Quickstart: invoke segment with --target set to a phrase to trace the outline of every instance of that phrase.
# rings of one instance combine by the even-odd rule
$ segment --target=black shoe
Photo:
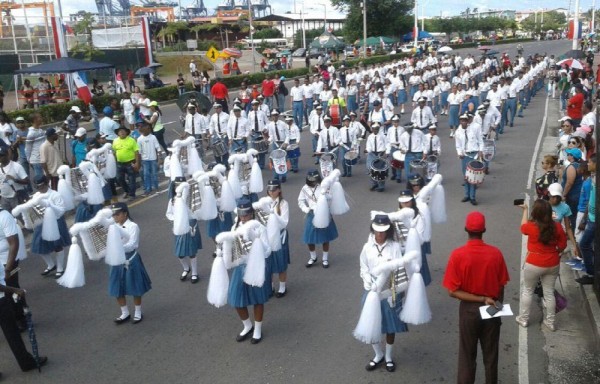
[[[26,372],[31,371],[37,369],[40,367],[47,365],[48,359],[46,356],[39,356],[37,360],[37,365],[23,369],[23,372]]]
[[[248,337],[252,335],[254,328],[253,326],[247,333],[243,335],[239,334],[237,335],[236,340],[237,342],[241,342],[245,341]]]
[[[386,370],[389,372],[394,372],[395,370],[395,363],[392,361],[388,361],[390,362],[386,362]]]
[[[128,315],[124,318],[120,317],[114,319],[114,322],[118,325],[122,324],[130,320],[132,316]]]
[[[135,317],[135,315],[132,322],[133,324],[137,324],[141,322],[142,322],[143,318],[143,315],[140,315],[140,317]]]
[[[42,276],[46,276],[50,274],[52,272],[56,270],[56,266],[51,267],[53,268],[46,268],[41,274]]]
[[[253,337],[250,342],[252,343],[250,344],[257,344],[261,342],[262,338],[263,337],[259,338],[255,338]]]
[[[384,192],[384,188],[377,188],[377,192]]]
[[[215,258],[216,258],[217,254],[216,252],[213,252],[212,257]]]
[[[373,191],[378,188],[377,185],[374,185],[370,187],[370,191]]]
[[[181,281],[185,281],[187,278],[190,272],[190,270],[184,270],[181,275],[180,278]]]
[[[283,292],[279,292],[275,293],[275,297],[278,298],[282,298],[287,294],[287,290]]]
[[[315,259],[309,258],[309,260],[306,265],[306,268],[309,268],[315,265],[316,264],[318,259],[316,257]]]
[[[199,282],[199,278],[198,275],[192,275],[191,279],[191,283],[194,284],[195,284]]]
[[[473,206],[477,206],[478,204],[478,203],[474,198],[472,201],[471,199],[471,203]]]
[[[460,201],[462,202],[466,202],[470,201],[470,198],[469,197],[465,197]]]
[[[585,275],[581,277],[574,280],[576,281],[576,282],[582,285],[592,285],[594,282],[594,277],[590,275]]]
[[[324,260],[322,263],[322,267],[326,269],[329,268],[329,262],[328,260]]]
[[[59,279],[64,273],[64,271],[60,271],[62,272],[56,272],[55,275],[55,279]]]
[[[374,370],[384,362],[384,358],[382,356],[382,359],[378,362],[373,361],[375,360],[370,360],[368,364],[366,365],[365,369],[368,371],[372,371]]]

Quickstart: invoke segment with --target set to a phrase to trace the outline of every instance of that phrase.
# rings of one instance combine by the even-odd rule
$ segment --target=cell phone
[[[513,202],[514,205],[516,206],[523,205],[525,201],[525,199],[515,199]]]
[[[490,305],[486,310],[489,315],[493,317],[495,314],[499,312],[499,309],[494,306]]]

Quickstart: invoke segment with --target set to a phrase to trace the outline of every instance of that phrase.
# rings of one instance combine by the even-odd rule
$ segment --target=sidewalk
[[[568,300],[568,307],[556,316],[556,332],[551,332],[545,327],[541,327],[544,340],[540,341],[547,356],[548,372],[548,383],[590,384],[600,382],[600,306],[591,285],[582,286],[574,280],[579,277],[580,273],[572,270],[562,259],[560,267],[560,275],[564,289],[564,295]],[[535,177],[540,177],[544,172],[541,168],[541,159],[546,154],[555,154],[559,125],[558,120],[562,117],[558,100],[550,99],[546,124],[546,134],[542,141],[538,155]],[[541,322],[541,316],[542,306],[541,301],[536,299],[532,313],[532,318]],[[528,355],[540,354],[540,350],[529,348]],[[539,378],[530,377],[530,383],[543,383]],[[562,294],[560,282],[556,282],[556,289]]]

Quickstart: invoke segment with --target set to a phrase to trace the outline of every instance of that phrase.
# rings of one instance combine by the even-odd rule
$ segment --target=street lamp
[[[303,9],[301,9],[300,12],[301,17],[302,33],[302,37],[303,47],[306,52],[306,38],[305,29],[304,16]]]

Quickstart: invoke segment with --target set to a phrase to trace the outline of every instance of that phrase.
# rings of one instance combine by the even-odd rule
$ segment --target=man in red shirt
[[[496,247],[486,244],[482,239],[485,229],[485,218],[483,214],[475,211],[468,214],[466,218],[465,230],[468,234],[468,240],[465,245],[454,250],[450,255],[442,285],[449,291],[450,296],[460,300],[459,313],[459,350],[457,384],[471,384],[475,382],[477,349],[478,341],[481,345],[485,370],[485,384],[493,384],[498,382],[498,359],[499,341],[501,321],[499,317],[485,320],[481,319],[479,307],[485,305],[494,305],[495,301],[503,301],[504,287],[509,280],[507,268],[501,251]]]
[[[262,94],[265,98],[265,103],[269,106],[269,110],[273,110],[273,97],[275,89],[275,84],[273,80],[272,81],[271,76],[270,74],[266,74],[265,78],[262,83]]]
[[[228,100],[229,96],[227,87],[223,84],[220,77],[217,77],[215,83],[211,88],[210,92],[213,97],[213,102],[221,105],[224,113],[229,113],[228,106]]]
[[[130,88],[130,92],[134,92],[135,82],[135,75],[131,68],[128,68],[127,70],[126,77],[127,75],[128,84]]]
[[[575,95],[570,98],[567,103],[567,114],[571,119],[572,123],[575,127],[579,127],[581,120],[583,116],[582,108],[585,98],[583,91],[583,84],[575,84]]]

